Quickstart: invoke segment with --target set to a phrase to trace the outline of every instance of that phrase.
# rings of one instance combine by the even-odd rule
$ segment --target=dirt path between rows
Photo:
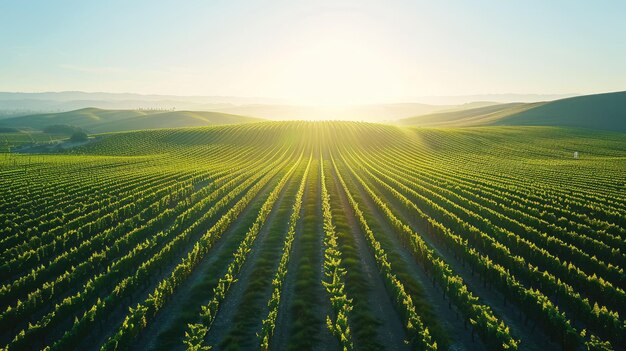
[[[344,191],[339,182],[334,168],[331,166],[331,173],[334,178],[335,191],[330,194],[337,195],[340,202],[358,253],[361,266],[371,288],[368,295],[368,303],[373,313],[382,323],[378,328],[378,332],[379,342],[384,346],[385,350],[408,350],[408,346],[404,342],[406,335],[402,321],[392,304],[392,299],[386,291],[384,282],[381,276],[375,259],[367,243],[362,231]],[[358,345],[354,345],[358,350]]]
[[[414,258],[408,248],[403,245],[392,227],[359,183],[352,177],[352,183],[356,185],[352,189],[356,190],[360,200],[361,210],[372,216],[376,223],[371,223],[370,226],[377,237],[384,235],[391,247],[401,258],[410,275],[417,280],[427,301],[437,319],[437,321],[444,329],[450,340],[449,350],[468,351],[472,351],[485,350],[486,348],[479,338],[472,339],[470,330],[465,328],[462,316],[455,306],[449,307],[449,301],[443,297],[443,293],[439,286],[432,284],[432,280]],[[392,258],[384,244],[384,240],[379,240],[388,253],[388,258]],[[345,172],[344,177],[347,175],[352,176],[351,173]],[[379,227],[378,231],[374,230],[374,225]]]
[[[259,277],[252,277],[259,259],[267,254],[265,242],[272,236],[278,236],[284,239],[292,206],[292,199],[287,195],[295,194],[300,180],[296,175],[301,173],[297,171],[292,174],[280,193],[261,229],[253,243],[250,251],[237,277],[237,281],[230,288],[221,304],[205,340],[215,350],[221,350],[220,344],[233,328],[248,328],[248,325],[233,325],[233,320],[244,299],[245,294],[251,281]],[[271,282],[273,274],[266,277],[267,281],[264,287],[264,297],[260,303],[266,305],[271,295]],[[247,335],[247,344],[258,345],[255,334],[256,330]],[[272,249],[279,251],[283,247],[279,245]],[[258,315],[259,326],[264,316]],[[273,266],[277,266],[277,262],[273,262]],[[282,244],[282,239],[277,241]],[[278,223],[277,219],[282,219]]]
[[[113,310],[100,325],[97,332],[80,341],[80,349],[85,350],[99,350],[100,346],[115,332],[124,319],[130,306],[134,306],[148,298],[149,294],[153,292],[159,282],[166,277],[169,276],[174,269],[193,247],[193,243],[201,236],[202,230],[198,230],[198,232],[192,235],[189,244],[178,252],[175,258],[165,263],[163,267],[159,270],[155,270],[149,280],[143,285],[138,287],[132,294],[129,299],[125,299],[117,306]],[[213,217],[203,225],[207,231],[217,220],[219,215]],[[171,220],[168,224],[164,225],[161,229],[163,230],[172,226],[175,220]],[[240,193],[233,201],[237,201],[241,196]],[[180,231],[174,234],[179,234]],[[103,295],[102,298],[107,295]]]
[[[496,290],[485,287],[481,278],[478,273],[473,274],[469,265],[464,265],[449,251],[444,249],[440,249],[434,240],[423,233],[427,233],[426,228],[422,227],[417,224],[409,210],[401,204],[386,190],[381,191],[380,187],[371,182],[372,186],[383,200],[394,210],[394,214],[401,220],[406,223],[427,242],[444,261],[448,263],[455,273],[461,276],[469,289],[474,295],[479,297],[482,301],[491,307],[497,316],[503,319],[505,323],[509,326],[514,337],[522,340],[519,346],[519,350],[545,351],[543,350],[557,350],[561,348],[559,344],[552,342],[546,334],[539,328],[533,328],[532,322],[526,324],[522,312],[517,306],[510,302],[505,305],[503,296]]]
[[[319,162],[313,161],[310,168],[307,183],[303,197],[303,202],[300,219],[297,225],[287,272],[281,294],[281,300],[276,321],[276,329],[270,346],[272,350],[288,350],[291,339],[295,336],[290,334],[294,324],[298,322],[294,305],[299,284],[308,278],[301,275],[311,273],[312,279],[315,283],[308,292],[315,296],[314,301],[306,301],[317,304],[315,309],[309,312],[315,315],[320,327],[314,335],[307,335],[312,350],[334,351],[340,349],[338,342],[327,329],[325,323],[325,318],[330,312],[330,304],[325,295],[321,281],[323,274],[323,252],[322,248],[324,232],[321,223],[322,214],[320,193]],[[313,269],[302,273],[302,265],[305,260],[308,268],[312,265]]]
[[[181,284],[168,302],[143,333],[138,337],[135,345],[137,350],[171,350],[183,348],[182,339],[183,334],[178,332],[177,329],[192,322],[199,312],[199,306],[209,300],[211,296],[211,281],[207,281],[206,276],[214,276],[225,269],[227,262],[220,262],[225,257],[232,256],[232,251],[239,241],[239,237],[244,237],[241,233],[247,231],[262,202],[275,184],[277,174],[257,195],[243,211],[238,218],[223,234],[220,239],[216,242],[211,250],[193,271],[186,281]],[[190,301],[190,297],[200,295],[200,298]],[[168,341],[166,348],[162,342],[162,341]]]

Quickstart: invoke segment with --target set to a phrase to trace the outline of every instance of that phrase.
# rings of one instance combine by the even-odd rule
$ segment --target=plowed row
[[[450,129],[415,129],[351,122],[270,122],[235,126],[130,132],[102,136],[97,142],[56,155],[0,154],[0,343],[6,350],[318,350],[467,350],[624,349],[626,345],[626,273],[626,143],[623,135],[539,127]]]

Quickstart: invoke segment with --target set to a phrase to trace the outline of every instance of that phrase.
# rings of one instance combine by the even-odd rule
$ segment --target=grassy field
[[[626,346],[626,273],[626,141],[625,134],[551,127],[413,128],[354,122],[262,122],[199,128],[150,130],[102,135],[97,141],[59,154],[0,154],[0,346],[7,350],[263,350],[624,350]]]

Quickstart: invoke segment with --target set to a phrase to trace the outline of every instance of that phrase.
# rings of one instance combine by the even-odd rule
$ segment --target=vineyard
[[[0,348],[7,350],[576,350],[626,350],[626,139],[625,134],[550,127],[413,128],[354,122],[299,122],[293,121],[102,134],[96,141],[56,154],[0,153]]]

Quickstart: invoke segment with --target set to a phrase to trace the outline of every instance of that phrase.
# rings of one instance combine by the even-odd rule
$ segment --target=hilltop
[[[93,133],[111,132],[144,129],[174,128],[208,126],[222,124],[235,124],[261,121],[262,119],[218,112],[204,111],[172,111],[150,110],[107,110],[95,108],[86,108],[67,112],[39,114],[9,118],[0,121],[0,126],[10,128],[28,128],[36,130],[42,130],[52,125],[67,125],[79,127]]]
[[[403,119],[397,122],[402,125],[423,126],[475,126],[498,125],[512,125],[559,126],[606,130],[626,132],[626,92],[608,93],[573,97],[549,102],[529,103],[509,103],[464,110],[429,114]]]
[[[566,95],[499,94],[455,96],[417,96],[404,101],[392,101],[384,102],[368,101],[354,102],[349,104],[321,105],[272,98],[221,96],[146,95],[142,94],[69,91],[58,92],[23,93],[17,92],[0,92],[0,119],[26,115],[64,112],[87,108],[97,108],[109,110],[129,110],[146,109],[151,110],[210,111],[276,120],[311,119],[353,120],[375,122],[387,122],[419,115],[473,108],[502,103],[547,101],[572,96]]]

